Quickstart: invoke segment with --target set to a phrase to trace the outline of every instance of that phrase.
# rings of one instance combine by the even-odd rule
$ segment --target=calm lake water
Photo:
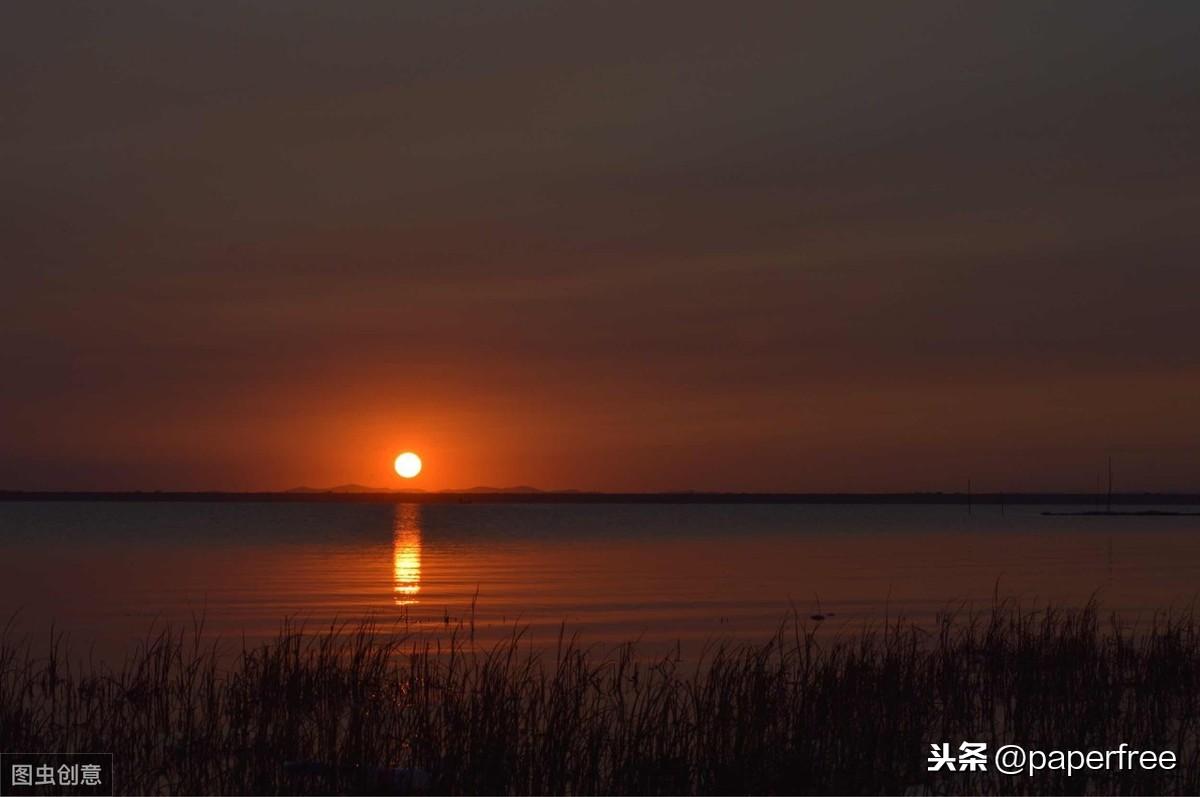
[[[552,639],[563,621],[585,641],[606,644],[641,638],[649,647],[722,638],[765,638],[794,606],[804,617],[822,610],[830,633],[899,614],[920,621],[930,621],[938,611],[964,603],[989,606],[994,591],[1029,602],[1079,605],[1096,593],[1106,607],[1147,619],[1156,610],[1189,607],[1200,587],[1200,517],[1042,517],[1043,507],[976,507],[972,515],[956,506],[507,504],[149,503],[0,503],[0,612],[6,618],[17,610],[20,630],[44,634],[53,620],[77,649],[94,643],[103,656],[118,653],[157,622],[186,620],[203,611],[209,631],[257,639],[273,634],[286,616],[316,624],[368,616],[432,634],[468,614],[477,592],[476,628],[485,638],[518,621],[538,640]]]

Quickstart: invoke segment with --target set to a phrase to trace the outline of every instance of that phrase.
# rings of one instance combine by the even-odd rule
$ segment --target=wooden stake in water
[[[1111,513],[1112,491],[1113,484],[1112,463],[1112,457],[1109,455],[1107,462],[1107,473],[1108,481],[1107,488],[1106,511],[1107,512]]]

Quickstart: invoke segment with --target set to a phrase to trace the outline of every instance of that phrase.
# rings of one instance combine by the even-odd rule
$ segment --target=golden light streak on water
[[[420,591],[422,554],[421,505],[404,503],[396,505],[393,523],[393,601],[398,606],[406,606],[418,603],[417,595]]]

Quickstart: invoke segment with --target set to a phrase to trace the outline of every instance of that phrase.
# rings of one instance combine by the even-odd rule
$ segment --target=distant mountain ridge
[[[442,492],[467,493],[541,493],[545,491],[535,487],[527,485],[517,485],[519,486],[505,487],[479,486],[465,489],[453,490],[447,490]]]
[[[373,487],[357,484],[344,484],[326,488],[316,488],[305,486],[297,487],[284,491],[288,493],[381,493],[404,492],[425,492],[424,490],[412,488],[391,489],[389,488]]]
[[[305,486],[300,486],[286,490],[285,493],[296,494],[362,493],[423,493],[430,492],[417,488],[392,488],[374,487],[351,483],[327,488],[316,488]],[[434,492],[484,494],[534,494],[546,492],[538,488],[526,484],[508,487],[478,486],[469,488],[444,490]]]

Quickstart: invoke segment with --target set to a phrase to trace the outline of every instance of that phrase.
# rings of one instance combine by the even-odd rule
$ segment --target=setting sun
[[[411,452],[405,452],[396,457],[394,464],[395,471],[400,476],[407,479],[413,478],[421,472],[422,466],[422,462],[419,456]]]

